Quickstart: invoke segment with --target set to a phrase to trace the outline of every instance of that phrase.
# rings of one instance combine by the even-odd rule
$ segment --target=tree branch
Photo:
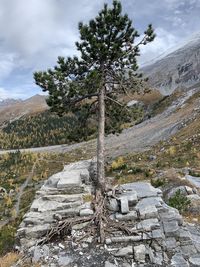
[[[66,98],[65,102],[64,100],[65,104],[71,104],[69,105],[74,104],[75,104],[82,101],[86,99],[89,99],[93,97],[98,97],[99,94],[98,93],[94,93],[92,94],[87,94],[83,96],[78,97],[69,99],[67,100]]]

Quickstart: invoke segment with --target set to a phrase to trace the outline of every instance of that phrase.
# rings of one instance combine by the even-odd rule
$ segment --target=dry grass
[[[149,104],[153,104],[161,100],[162,98],[163,100],[163,95],[157,90],[155,89],[146,94],[142,95],[143,94],[137,95],[135,95],[135,98],[136,100],[144,102],[144,104],[149,105]]]
[[[129,96],[125,95],[124,95],[120,98],[126,102],[128,102],[133,99],[136,100],[141,101],[146,105],[150,105],[155,103],[161,100],[162,98],[163,100],[163,95],[157,90],[156,89],[149,92],[150,93],[142,94],[133,93],[135,94],[129,94]]]
[[[20,256],[19,254],[12,252],[5,255],[5,256],[0,258],[0,267],[9,267],[11,266],[19,260]]]

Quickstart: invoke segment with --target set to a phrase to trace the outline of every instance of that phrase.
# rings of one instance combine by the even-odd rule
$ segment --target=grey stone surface
[[[130,191],[131,190],[137,193],[138,198],[141,199],[139,198],[156,197],[162,195],[162,191],[160,189],[156,188],[155,188],[148,183],[144,182],[135,182],[137,183],[126,184],[121,186],[122,189]]]
[[[165,239],[165,236],[162,230],[160,229],[156,229],[158,230],[153,230],[152,233],[152,239],[160,240],[161,239]]]
[[[170,266],[173,267],[189,267],[189,263],[186,261],[182,255],[177,253],[178,254],[176,254],[172,257],[171,264]]]
[[[74,260],[69,256],[60,256],[58,260],[58,265],[61,267],[67,266],[69,264]]]
[[[198,188],[200,188],[200,181],[199,177],[195,177],[190,175],[186,175],[185,178],[193,185]]]
[[[50,224],[42,224],[44,225],[39,225],[32,227],[27,227],[25,230],[25,235],[26,237],[31,239],[35,239],[39,238],[44,235],[50,230],[51,226]]]
[[[193,256],[189,258],[189,262],[191,266],[192,267],[199,267],[200,265],[200,255],[196,255],[198,256]]]
[[[145,263],[145,259],[147,251],[145,245],[141,244],[142,245],[136,246],[134,248],[134,257],[137,262],[141,263]]]
[[[197,251],[194,245],[193,244],[189,245],[187,244],[182,246],[181,245],[181,250],[183,255],[188,256],[193,255],[197,253]]]
[[[88,169],[84,169],[82,170],[81,170],[80,174],[81,182],[83,182],[85,184],[90,184],[90,174]]]
[[[131,211],[127,214],[116,213],[115,215],[115,218],[120,221],[133,221],[137,219],[138,218],[137,213],[136,211]]]
[[[147,219],[154,218],[158,217],[158,212],[156,207],[154,206],[145,206],[147,207],[143,207],[138,209],[140,216],[141,219]]]
[[[33,258],[32,259],[33,263],[36,263],[41,259],[42,255],[42,254],[40,249],[41,248],[36,246],[33,253]]]
[[[70,170],[72,171],[67,171],[61,172],[61,175],[59,180],[57,184],[57,188],[59,189],[60,187],[61,189],[67,187],[79,186],[81,185],[81,181],[80,172],[79,170]]]
[[[154,219],[148,219],[144,220],[137,224],[137,229],[139,230],[150,231],[155,229],[160,228],[160,224],[157,218],[152,218]]]
[[[130,191],[132,192],[126,192],[121,194],[121,197],[125,197],[128,201],[129,206],[134,206],[137,202],[138,201],[137,192],[133,190]]]
[[[111,198],[111,200],[110,198],[107,206],[110,211],[115,211],[115,212],[119,211],[119,204],[117,200],[113,198]]]
[[[120,249],[115,253],[113,254],[117,257],[124,257],[130,255],[134,254],[133,253],[133,247],[131,246],[126,246],[128,247],[124,247]]]
[[[167,221],[163,222],[164,231],[166,236],[167,237],[175,237],[179,236],[180,229],[178,225],[178,222],[174,220],[173,221],[165,222]]]
[[[171,251],[172,250],[176,248],[177,247],[177,243],[176,239],[172,237],[173,238],[167,238],[165,241],[167,250]]]
[[[162,206],[164,202],[161,197],[150,197],[148,198],[144,198],[140,200],[137,204],[135,208],[137,209],[141,209],[148,206],[153,206],[158,207],[156,208],[162,207]]]
[[[108,261],[105,262],[105,267],[116,267],[116,265]]]
[[[81,217],[85,216],[89,216],[94,214],[93,210],[91,209],[83,209],[81,210],[80,211],[80,215]]]
[[[128,200],[126,197],[121,197],[120,199],[121,213],[123,214],[125,214],[129,213],[129,209]]]
[[[96,243],[96,236],[91,235],[87,236],[88,223],[78,223],[72,226],[71,233],[62,244],[47,244],[39,246],[39,241],[43,241],[44,237],[51,227],[63,220],[68,218],[73,221],[73,218],[82,219],[81,216],[91,216],[94,212],[89,201],[84,204],[84,195],[90,194],[95,190],[90,183],[91,176],[89,171],[90,161],[84,161],[66,166],[63,171],[51,177],[38,192],[29,212],[25,214],[24,218],[17,232],[17,235],[20,242],[22,251],[38,245],[33,258],[43,261],[43,266],[51,266],[53,263],[57,267],[67,264],[67,259],[70,260],[69,265],[80,267],[84,266],[91,267],[93,261],[97,267],[100,262],[102,267],[106,264],[115,264],[112,266],[133,266],[137,267],[172,266],[182,267],[189,266],[199,259],[200,253],[200,230],[191,224],[183,223],[183,219],[177,210],[168,206],[161,197],[162,194],[160,190],[153,187],[148,183],[142,182],[127,184],[118,187],[116,191],[116,199],[114,199],[112,193],[106,197],[109,201],[108,208],[109,223],[110,227],[109,231],[105,231],[105,246]],[[195,198],[190,189],[187,189],[190,198]],[[69,259],[75,258],[80,264],[76,264]],[[101,254],[100,259],[96,256]],[[59,186],[63,183],[63,187]]]

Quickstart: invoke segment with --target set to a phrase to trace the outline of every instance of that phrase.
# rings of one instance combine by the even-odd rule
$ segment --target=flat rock
[[[58,265],[61,267],[66,266],[71,263],[73,262],[73,261],[72,257],[71,257],[67,255],[65,256],[60,256],[58,260]]]
[[[80,172],[79,170],[72,170],[70,171],[64,171],[60,173],[60,178],[57,184],[57,188],[59,189],[60,187],[61,189],[71,187],[69,188],[74,187],[79,187],[81,185],[81,181]]]
[[[195,177],[190,175],[187,175],[185,176],[186,180],[187,180],[193,185],[198,188],[200,188],[200,181],[199,177]]]
[[[108,261],[105,262],[105,267],[118,267],[116,265]]]
[[[74,208],[79,206],[83,203],[79,201],[78,202],[64,203],[66,202],[62,203],[55,201],[45,201],[41,198],[37,199],[36,199],[31,206],[30,210],[33,211],[43,212],[52,211],[56,211],[65,209],[70,208]]]
[[[137,202],[138,201],[137,192],[134,190],[130,191],[132,192],[126,192],[121,194],[120,197],[125,197],[128,201],[129,206],[134,206]]]
[[[133,253],[133,247],[131,246],[126,246],[128,247],[124,247],[120,249],[115,253],[113,254],[117,257],[124,257],[130,255],[134,254]]]
[[[34,263],[38,263],[39,261],[42,257],[42,253],[41,252],[40,247],[38,247],[36,246],[33,252],[33,256],[32,261]]]
[[[168,251],[170,251],[176,248],[177,247],[177,243],[176,239],[172,237],[173,238],[167,238],[165,241],[166,247]]]
[[[165,239],[165,236],[162,230],[160,229],[155,229],[157,230],[153,230],[152,233],[152,239],[156,239],[157,240],[161,239]]]
[[[160,196],[162,195],[162,191],[160,189],[156,188],[155,188],[148,183],[144,182],[135,182],[137,183],[133,183],[121,185],[121,187],[123,190],[134,191],[137,193],[137,197],[140,199],[141,198],[155,197]]]
[[[62,202],[67,203],[76,202],[80,201],[78,202],[83,202],[83,198],[82,195],[78,194],[71,195],[73,194],[67,195],[60,194],[58,195],[46,195],[42,197],[42,199],[47,201],[51,200],[49,201],[54,201],[64,203]]]
[[[152,218],[154,219],[150,219],[144,220],[137,224],[137,228],[138,230],[149,231],[160,228],[160,224],[157,218]]]
[[[80,215],[81,217],[93,215],[94,213],[95,212],[91,209],[84,209],[80,210]]]
[[[121,197],[123,198],[120,198],[121,209],[121,213],[124,214],[125,214],[129,213],[129,209],[128,200],[126,197]]]
[[[80,161],[69,164],[64,166],[64,171],[70,171],[77,170],[81,171],[85,169],[89,169],[91,164],[92,160],[82,160],[84,161]]]
[[[197,253],[197,251],[194,245],[192,244],[188,245],[187,243],[186,245],[182,246],[181,247],[182,254],[188,257],[189,256],[193,255]]]
[[[149,198],[144,198],[139,201],[135,207],[137,209],[141,209],[148,206],[154,206],[158,208],[163,206],[162,205],[164,202],[161,197],[151,197]]]
[[[175,237],[179,236],[180,229],[178,225],[177,221],[173,220],[175,221],[163,222],[164,231],[166,236],[167,237]]]
[[[145,263],[145,259],[147,251],[146,252],[146,247],[142,244],[138,246],[135,246],[134,249],[134,257],[137,262],[141,263]]]
[[[138,209],[139,213],[141,219],[147,219],[154,218],[158,217],[158,212],[156,207],[154,206],[145,206],[147,207],[140,208]]]
[[[119,204],[117,200],[113,198],[109,199],[109,201],[107,207],[110,211],[115,211],[115,212],[119,211]]]
[[[200,265],[200,255],[196,255],[198,256],[193,256],[189,258],[189,262],[191,267],[199,267]]]
[[[176,254],[172,257],[171,264],[170,266],[173,267],[189,267],[189,265],[182,255],[177,253],[178,254]]]
[[[138,218],[137,213],[136,211],[131,211],[127,214],[116,213],[115,215],[115,218],[120,221],[133,221],[137,219]]]
[[[35,239],[39,238],[44,235],[50,230],[51,226],[50,224],[42,224],[44,225],[39,225],[31,227],[28,228],[28,226],[25,230],[25,233],[27,238],[35,238]]]

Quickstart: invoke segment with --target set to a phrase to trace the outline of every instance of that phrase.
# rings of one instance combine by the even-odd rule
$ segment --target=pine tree
[[[97,190],[102,196],[106,190],[106,184],[104,170],[104,152],[105,116],[106,100],[118,102],[117,97],[119,95],[137,91],[143,89],[141,75],[136,72],[138,68],[137,62],[137,58],[140,54],[140,46],[148,43],[154,40],[155,36],[152,25],[149,25],[142,38],[136,44],[135,39],[140,36],[127,15],[122,13],[122,6],[120,1],[114,0],[111,9],[106,3],[96,17],[87,24],[79,23],[80,42],[76,42],[76,47],[81,57],[67,57],[69,58],[58,57],[57,65],[52,69],[42,72],[38,72],[34,73],[36,84],[40,86],[44,91],[49,93],[49,97],[46,103],[51,107],[51,111],[56,112],[60,115],[69,111],[74,112],[85,107],[89,102],[90,108],[98,103],[98,135],[97,158]]]

